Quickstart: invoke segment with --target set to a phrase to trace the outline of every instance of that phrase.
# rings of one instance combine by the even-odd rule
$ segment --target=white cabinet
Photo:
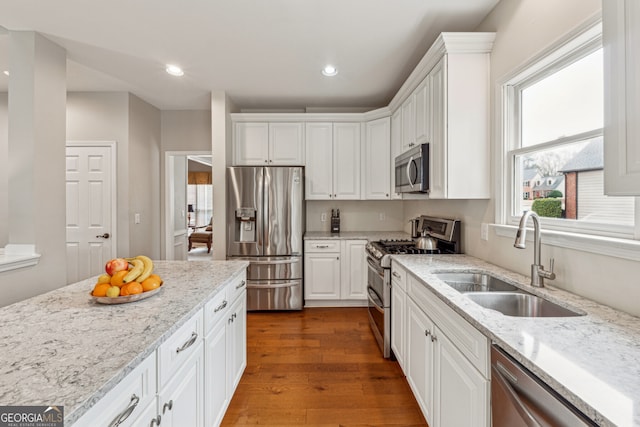
[[[200,340],[181,367],[175,372],[167,383],[158,394],[158,409],[162,426],[176,427],[187,426],[204,427],[204,381],[203,348],[202,340]]]
[[[431,105],[430,168],[430,189],[429,198],[462,199],[482,199],[490,197],[489,143],[489,53],[474,54],[445,54],[429,73]]]
[[[230,284],[205,305],[204,311],[205,319],[205,385],[205,427],[215,427],[220,425],[246,365],[246,280],[244,274]]]
[[[605,194],[621,196],[640,196],[640,121],[640,82],[637,77],[640,65],[640,3],[634,0],[608,0],[602,2],[603,15],[604,75],[605,117],[604,130],[605,148],[604,159],[605,163],[604,174]]]
[[[72,426],[77,427],[106,427],[114,424],[119,420],[122,427],[141,425],[147,426],[156,415],[156,356],[155,352],[150,355],[133,370],[77,421]]]
[[[381,119],[370,121],[365,124],[364,168],[364,179],[363,183],[364,191],[364,198],[368,200],[386,200],[390,199],[390,175],[391,169],[389,168],[391,151],[390,142],[390,118],[386,117]]]
[[[416,145],[416,125],[415,127],[416,120],[415,113],[416,109],[415,107],[416,103],[415,94],[412,93],[405,101],[402,105],[401,109],[402,113],[401,117],[402,123],[402,137],[401,152],[405,152]]]
[[[236,122],[235,126],[234,143],[234,165],[267,165],[271,166],[292,165],[304,165],[304,128],[302,123],[290,122]]]
[[[489,340],[432,293],[426,286],[395,262],[392,265],[392,347],[407,377],[408,382],[430,426],[439,427],[472,425],[482,427],[490,425],[490,407]],[[406,286],[406,296],[402,291]]]
[[[430,101],[430,83],[428,78],[425,78],[407,98],[402,105],[401,110],[402,129],[401,142],[402,140],[400,153],[404,152],[420,144],[429,142],[430,134]]]
[[[307,200],[356,200],[361,198],[361,123],[306,123],[306,149],[305,196]]]
[[[333,239],[329,240],[305,240],[305,252],[304,256],[305,262],[304,280],[305,306],[365,306],[367,301],[366,292],[367,268],[365,250],[366,240],[344,240]]]

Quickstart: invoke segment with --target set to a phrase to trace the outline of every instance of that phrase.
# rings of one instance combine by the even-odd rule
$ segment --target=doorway
[[[176,152],[165,152],[165,224],[164,243],[166,260],[187,260],[195,257],[190,255],[188,241],[189,235],[196,230],[204,230],[212,218],[212,204],[213,186],[211,180],[211,152],[192,151]],[[212,256],[205,245],[204,255],[195,258],[210,260]],[[190,172],[201,175],[191,175],[192,182],[197,179],[201,184],[189,184]]]

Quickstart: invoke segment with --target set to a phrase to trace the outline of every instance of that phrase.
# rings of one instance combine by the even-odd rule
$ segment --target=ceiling
[[[68,91],[129,91],[162,110],[191,109],[209,109],[211,90],[224,90],[236,105],[245,110],[313,110],[372,109],[386,106],[441,31],[473,31],[499,0],[196,0],[188,2],[161,0],[115,0],[99,2],[82,0],[0,0],[0,25],[9,30],[37,31],[64,47],[68,53]],[[0,34],[0,70],[8,69],[8,36]],[[170,76],[163,70],[168,62],[184,68],[185,76],[178,78]],[[340,72],[331,78],[322,75],[320,70],[327,64],[333,64]],[[0,90],[6,90],[8,78],[0,72]]]

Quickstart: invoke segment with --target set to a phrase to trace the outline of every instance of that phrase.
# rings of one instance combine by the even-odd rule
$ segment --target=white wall
[[[160,187],[161,115],[159,110],[134,95],[129,94],[129,175],[130,183],[129,188],[130,208],[128,213],[130,249],[130,254],[134,256],[143,254],[155,259],[160,259],[161,226],[159,213],[163,210],[160,204]],[[140,214],[140,223],[135,225],[134,218],[135,213]]]
[[[4,247],[8,242],[8,154],[8,93],[0,93],[0,247]]]
[[[330,218],[332,209],[340,209],[341,224],[340,222],[341,231],[395,231],[403,229],[404,225],[403,206],[401,201],[306,201],[306,231],[330,231]],[[327,221],[321,222],[321,213],[326,213]],[[384,220],[379,220],[382,213]]]
[[[500,152],[498,130],[495,125],[498,121],[499,109],[495,98],[497,81],[582,23],[598,13],[601,7],[600,0],[510,0],[500,2],[476,31],[495,31],[497,35],[491,58],[492,100],[492,164],[496,164],[496,154]],[[543,262],[548,265],[548,257],[554,257],[557,277],[553,285],[635,315],[640,315],[640,284],[637,279],[640,268],[640,263],[631,261],[573,250],[543,245],[542,250]],[[453,201],[405,202],[405,218],[411,218],[417,212],[447,214],[460,217],[464,222],[464,245],[466,253],[529,276],[533,256],[531,244],[526,250],[518,250],[513,247],[513,238],[502,238],[491,232],[489,241],[480,241],[480,224],[495,222],[494,200],[488,201]],[[493,170],[493,182],[500,178],[501,171]]]

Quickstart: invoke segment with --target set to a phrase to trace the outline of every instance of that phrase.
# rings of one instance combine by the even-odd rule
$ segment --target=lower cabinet
[[[350,240],[329,239],[325,240],[305,240],[304,268],[305,306],[365,306],[367,302],[366,284],[367,278],[367,269],[365,248],[366,240]]]
[[[205,306],[181,326],[137,367],[133,370],[77,421],[73,423],[73,427],[109,427],[113,426],[128,427],[136,426],[212,427],[220,425],[233,394],[246,366],[246,277],[242,275],[218,292]]]
[[[394,353],[402,355],[404,373],[429,425],[433,427],[459,427],[469,426],[490,427],[490,385],[489,362],[489,340],[436,296],[422,283],[401,267],[394,263],[391,271],[399,277],[406,277],[406,299],[403,306],[401,301],[402,291],[396,282],[392,282],[392,338],[395,333],[405,337],[404,346],[396,339]]]

